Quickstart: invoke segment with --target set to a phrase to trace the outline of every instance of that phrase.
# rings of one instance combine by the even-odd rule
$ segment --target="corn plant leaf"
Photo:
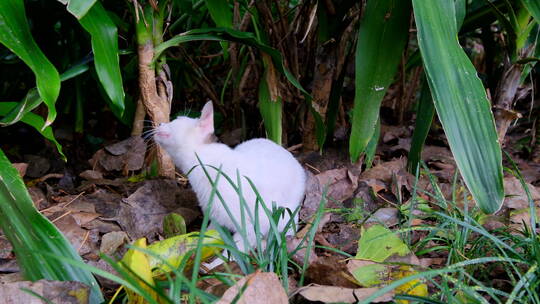
[[[419,162],[420,162],[422,150],[424,145],[425,140],[427,137],[432,123],[435,112],[430,90],[427,81],[423,81],[422,87],[419,99],[419,103],[417,111],[414,131],[412,137],[410,150],[408,156],[408,171],[416,175]]]
[[[259,84],[259,90],[258,94],[259,98],[259,109],[264,122],[265,128],[267,135],[266,137],[280,145],[282,144],[282,102],[281,97],[278,97],[278,100],[272,100],[271,96],[266,79],[263,77]],[[265,74],[268,72],[266,70]]]
[[[47,59],[33,39],[27,21],[23,0],[2,0],[0,3],[0,43],[4,45],[24,61],[34,73],[36,78],[37,91],[49,109],[45,126],[50,125],[56,117],[57,113],[55,107],[56,100],[58,97],[60,89],[60,78],[58,72],[51,62]]]
[[[86,31],[90,33],[96,71],[102,85],[111,101],[110,105],[112,110],[118,117],[122,117],[125,108],[124,99],[125,95],[124,93],[122,79],[119,62],[118,41],[118,37],[117,28],[100,2],[96,2],[83,18],[79,19],[80,23]]]
[[[43,279],[67,281],[79,281],[91,287],[90,303],[102,303],[103,299],[97,282],[90,272],[71,265],[58,259],[51,259],[42,253],[46,253],[83,263],[81,258],[60,231],[46,218],[36,210],[28,192],[19,174],[0,149],[0,227],[12,246],[25,279],[33,281]]]
[[[522,0],[523,4],[534,18],[536,22],[540,24],[540,1],[536,0]]]
[[[381,130],[381,126],[380,119],[378,119],[376,125],[375,131],[366,148],[365,160],[364,162],[366,166],[366,168],[371,168],[376,152],[376,148],[377,148],[380,137]]]
[[[380,104],[388,87],[391,83],[397,70],[398,65],[401,59],[401,55],[407,40],[410,11],[410,2],[398,0],[383,0],[379,1],[368,1],[365,13],[360,25],[355,62],[356,75],[355,82],[355,92],[352,127],[349,145],[349,151],[352,162],[357,161],[360,154],[364,152],[374,133],[379,115]]]
[[[67,10],[72,14],[78,19],[82,18],[90,9],[95,3],[98,0],[59,0],[59,2],[63,3],[65,6],[67,3]]]
[[[414,13],[418,31],[418,41],[436,110],[446,135],[460,172],[465,182],[481,210],[487,213],[492,213],[498,210],[502,204],[504,193],[503,184],[501,148],[498,142],[493,115],[490,109],[490,104],[481,81],[478,77],[475,69],[456,39],[457,31],[454,14],[454,4],[452,0],[437,0],[431,1],[413,0]]]
[[[467,1],[465,0],[455,0],[456,18],[457,29],[461,28],[462,25],[464,21],[467,9]]]
[[[233,14],[230,6],[227,0],[205,0],[206,7],[207,7],[212,19],[216,24],[219,27],[229,28],[233,28]]]
[[[32,88],[26,94],[22,101],[18,102],[16,106],[11,108],[10,112],[5,114],[5,116],[0,121],[0,126],[5,126],[13,124],[17,122],[23,118],[28,113],[34,109],[41,104],[42,100],[36,88]],[[85,61],[72,67],[59,76],[62,82],[69,79],[73,78],[87,71],[88,70],[88,66]]]
[[[47,139],[54,143],[58,151],[61,155],[64,160],[66,159],[65,155],[63,154],[61,144],[55,139],[53,131],[51,126],[43,127],[45,122],[43,118],[36,114],[29,112],[22,117],[21,121],[35,128],[39,132]],[[14,108],[19,104],[16,102],[0,102],[0,116],[3,116],[10,112]]]

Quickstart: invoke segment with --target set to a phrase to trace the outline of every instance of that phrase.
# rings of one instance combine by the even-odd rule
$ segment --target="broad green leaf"
[[[67,4],[67,10],[72,14],[78,19],[82,18],[90,9],[95,3],[98,0],[57,0],[63,4]]]
[[[205,3],[211,16],[213,21],[216,23],[217,27],[229,28],[233,28],[233,16],[231,8],[227,0],[205,0]]]
[[[354,163],[365,150],[374,133],[379,115],[380,104],[388,87],[391,83],[397,70],[408,36],[410,9],[410,2],[399,0],[383,0],[379,1],[368,1],[365,13],[360,25],[355,62],[355,92],[352,127],[349,145],[350,158]]]
[[[367,260],[380,263],[383,262],[390,257],[394,255],[403,256],[410,253],[409,249],[394,232],[383,226],[378,224],[376,224],[366,229],[362,228],[362,233],[358,245],[358,250],[355,258],[358,259]]]
[[[173,237],[177,235],[186,234],[187,229],[185,219],[180,214],[172,212],[166,215],[163,220],[163,234],[165,238]]]
[[[493,115],[490,108],[490,104],[481,81],[478,77],[474,67],[459,44],[457,38],[457,32],[454,14],[454,5],[452,0],[435,0],[427,2],[422,0],[413,0],[414,13],[418,30],[418,41],[437,113],[447,137],[450,146],[461,174],[466,184],[482,211],[492,213],[500,209],[504,197],[501,150],[497,137]]]
[[[82,269],[66,262],[61,261],[60,257],[84,263],[81,258],[61,232],[46,218],[36,210],[28,192],[19,174],[0,149],[0,227],[5,235],[12,245],[24,278],[33,281],[42,279],[68,281],[79,281],[88,285],[91,290],[90,303],[100,303],[104,301],[98,284],[91,272]],[[59,257],[59,259],[52,259],[41,252]]]
[[[61,155],[64,160],[66,159],[65,155],[63,154],[61,146],[55,138],[51,126],[44,127],[44,119],[40,116],[36,114],[29,112],[22,117],[21,121],[35,128],[39,132],[46,138],[54,143],[58,151]],[[19,104],[16,102],[0,102],[0,116],[3,116],[9,113],[14,108]]]
[[[271,97],[266,77],[262,77],[259,86],[259,90],[258,94],[259,98],[259,108],[265,127],[267,138],[268,138],[280,145],[282,144],[282,102],[281,97],[278,97],[278,100],[272,100]],[[269,69],[265,70],[265,76],[268,70]]]
[[[540,1],[536,0],[520,0],[522,1],[524,6],[526,7],[529,12],[534,18],[536,21],[536,22],[540,24]]]
[[[84,29],[90,33],[96,71],[100,80],[101,84],[112,102],[111,106],[112,110],[118,117],[122,117],[125,108],[124,99],[124,93],[121,74],[120,70],[118,48],[118,37],[116,25],[112,21],[103,7],[100,2],[96,2],[83,18],[79,20]]]
[[[230,6],[227,0],[205,0],[206,7],[207,7],[210,14],[217,27],[220,27],[233,29],[233,14]],[[220,42],[221,46],[222,46],[224,58],[227,59],[229,55],[228,56],[229,42]]]
[[[461,28],[462,25],[464,21],[467,9],[467,0],[455,0],[456,18],[457,29]]]
[[[424,144],[429,132],[435,112],[430,90],[427,81],[423,81],[416,116],[415,126],[411,142],[411,147],[408,156],[408,171],[416,176],[418,165],[421,159],[421,155]]]
[[[55,107],[55,103],[60,91],[60,78],[57,70],[42,52],[33,39],[27,21],[23,0],[2,0],[0,3],[0,42],[8,48],[25,62],[35,74],[38,93],[48,107],[48,114],[45,126],[50,125],[56,117],[57,113]]]
[[[381,127],[380,119],[378,119],[376,125],[375,131],[366,148],[365,160],[366,168],[371,168],[374,158],[380,137]]]
[[[392,231],[381,225],[377,224],[363,230],[359,242],[359,248],[355,259],[349,260],[347,267],[353,276],[359,284],[365,287],[382,287],[400,279],[418,274],[411,266],[405,265],[395,265],[403,263],[396,263],[408,255],[412,255],[411,251],[403,241]],[[423,296],[428,296],[427,284],[417,279],[406,284],[401,285],[396,288],[396,293]],[[407,301],[395,301],[398,303],[410,303]]]
[[[32,88],[27,93],[22,101],[18,102],[16,106],[0,120],[0,126],[5,126],[13,124],[17,122],[28,113],[34,109],[41,104],[42,100],[38,93],[36,88]],[[62,82],[69,79],[73,78],[87,71],[89,66],[85,63],[81,63],[72,67],[59,76]]]

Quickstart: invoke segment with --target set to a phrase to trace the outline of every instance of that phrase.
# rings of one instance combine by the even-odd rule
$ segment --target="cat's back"
[[[238,160],[238,166],[245,175],[257,176],[266,179],[279,179],[283,180],[284,177],[293,178],[297,177],[302,179],[304,172],[301,166],[291,153],[279,145],[270,140],[262,138],[255,138],[247,141],[237,146],[234,150]]]
[[[282,162],[288,163],[291,162],[296,162],[296,161],[290,152],[278,145],[274,142],[270,140],[263,138],[255,138],[247,141],[237,146],[234,150],[241,159],[243,158],[243,163],[248,159],[253,159],[255,164],[268,163],[278,164]]]

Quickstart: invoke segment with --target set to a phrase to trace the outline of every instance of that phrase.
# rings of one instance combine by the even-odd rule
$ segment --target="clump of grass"
[[[406,233],[415,230],[423,230],[427,232],[427,236],[411,246],[418,257],[431,253],[447,255],[447,264],[440,268],[433,268],[396,281],[381,289],[361,303],[369,303],[378,296],[412,280],[422,278],[431,284],[430,297],[399,295],[395,298],[420,303],[540,303],[540,272],[538,268],[540,260],[540,240],[536,231],[535,204],[523,179],[515,163],[511,162],[514,169],[506,169],[520,180],[529,201],[530,223],[523,223],[521,230],[513,230],[508,227],[489,231],[481,225],[483,215],[477,207],[468,208],[470,199],[465,192],[460,205],[457,193],[458,179],[454,177],[452,200],[445,199],[433,175],[427,173],[434,191],[430,193],[415,188],[412,205],[421,204],[421,200],[416,194],[421,191],[429,196],[439,210],[430,212],[427,216],[434,222],[435,226],[421,226],[413,227],[408,225],[414,216],[414,212],[407,213],[409,219],[400,231]],[[494,283],[498,281],[504,282],[503,289]]]

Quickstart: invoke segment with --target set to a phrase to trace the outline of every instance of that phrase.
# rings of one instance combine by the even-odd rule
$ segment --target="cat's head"
[[[214,137],[213,106],[211,101],[208,101],[203,108],[200,118],[192,118],[184,116],[181,116],[168,123],[162,123],[155,129],[154,140],[164,148],[170,155],[176,151],[191,151],[202,145],[212,142]]]

